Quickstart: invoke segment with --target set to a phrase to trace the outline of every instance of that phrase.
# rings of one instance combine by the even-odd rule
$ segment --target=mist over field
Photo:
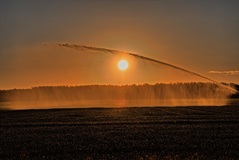
[[[227,105],[236,93],[237,92],[232,93],[227,87],[234,87],[238,89],[238,85],[233,84],[229,85],[224,88],[216,84],[210,83],[174,83],[170,84],[156,84],[152,85],[148,84],[136,85],[124,85],[120,86],[116,85],[97,85],[75,86],[47,86],[35,87],[28,89],[0,90],[0,101],[2,106],[9,107],[9,109],[26,109],[49,108],[71,108],[94,107],[136,107],[143,106],[141,107],[149,106],[147,107],[160,106],[198,106],[213,105],[218,106]]]

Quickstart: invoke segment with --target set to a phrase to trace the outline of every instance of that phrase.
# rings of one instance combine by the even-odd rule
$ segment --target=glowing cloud
[[[239,71],[235,70],[233,71],[210,71],[207,73],[214,74],[219,74],[232,75],[239,75]]]

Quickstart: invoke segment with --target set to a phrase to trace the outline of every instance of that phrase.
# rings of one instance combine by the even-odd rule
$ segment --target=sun
[[[122,71],[126,70],[128,67],[128,62],[125,60],[123,59],[119,61],[118,64],[118,68]]]

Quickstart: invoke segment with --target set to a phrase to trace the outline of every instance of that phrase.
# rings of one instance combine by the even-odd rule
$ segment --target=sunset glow
[[[25,0],[0,0],[0,130],[1,134],[0,147],[0,159],[236,159],[239,155],[239,62],[239,0],[192,1],[188,0],[139,0],[135,1],[85,0],[53,0],[49,1]]]

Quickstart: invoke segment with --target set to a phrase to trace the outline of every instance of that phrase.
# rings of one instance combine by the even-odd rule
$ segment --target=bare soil
[[[144,107],[136,108],[101,108],[79,109],[59,109],[37,110],[30,110],[0,111],[0,155],[1,159],[239,159],[239,106],[211,107],[154,107],[148,108]]]

